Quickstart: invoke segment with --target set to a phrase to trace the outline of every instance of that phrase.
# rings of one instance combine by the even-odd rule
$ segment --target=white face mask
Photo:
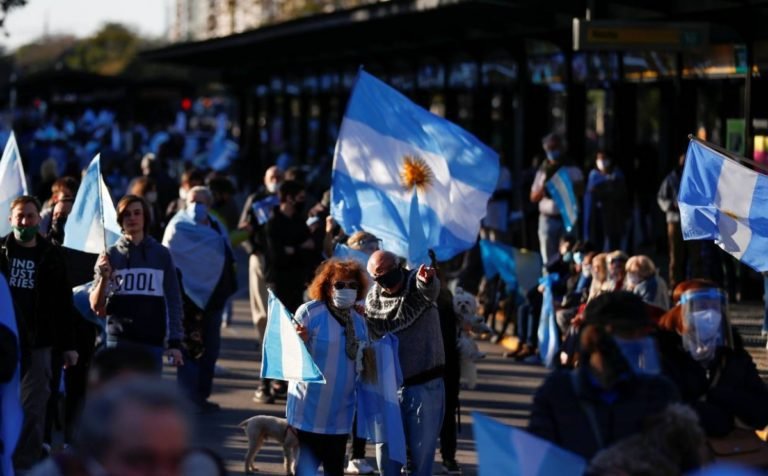
[[[584,277],[588,277],[591,276],[592,270],[592,266],[590,265],[582,265],[582,274]]]
[[[631,286],[636,286],[641,281],[640,276],[636,273],[628,273],[626,276],[626,280],[628,285]]]
[[[268,182],[270,183],[266,183],[266,188],[269,193],[275,193],[278,191],[279,187],[279,182]]]
[[[610,160],[600,159],[596,161],[597,168],[601,171],[605,171],[610,165]]]
[[[339,309],[348,309],[352,307],[355,303],[357,298],[357,290],[351,289],[342,289],[340,290],[334,289],[332,293],[332,298],[333,306]]]
[[[182,187],[180,187],[179,190],[179,197],[184,200],[186,200],[188,194],[188,190]]]

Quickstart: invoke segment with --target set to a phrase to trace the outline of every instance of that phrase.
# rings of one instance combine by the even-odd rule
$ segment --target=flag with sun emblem
[[[406,258],[412,264],[427,262],[427,250],[432,248],[440,261],[447,260],[475,244],[481,220],[486,214],[487,203],[496,186],[499,172],[498,155],[472,135],[458,126],[418,106],[397,91],[362,70],[358,77],[344,116],[335,150],[331,196],[331,214],[348,234],[361,230],[371,232],[383,241],[383,248]]]

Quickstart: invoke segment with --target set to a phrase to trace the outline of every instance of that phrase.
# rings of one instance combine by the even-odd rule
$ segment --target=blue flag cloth
[[[253,213],[259,225],[265,224],[271,216],[273,208],[279,204],[279,199],[277,195],[273,194],[253,203],[252,208]]]
[[[191,215],[184,209],[175,214],[167,226],[163,236],[162,244],[168,248],[175,266],[182,272],[182,286],[187,296],[201,309],[205,309],[222,275],[226,260],[227,249],[229,242],[225,227],[212,215],[208,215],[209,220],[216,222],[222,233],[217,232],[213,227],[196,223]]]
[[[518,284],[515,257],[515,249],[502,243],[483,239],[479,241],[481,257],[482,262],[486,279],[492,279],[499,275],[506,285],[507,291],[511,292],[517,289]]]
[[[15,137],[12,131],[6,143],[0,163],[0,236],[4,236],[11,232],[10,217],[10,206],[13,200],[19,196],[28,194],[26,179],[20,155]]]
[[[557,364],[560,345],[560,339],[555,316],[554,299],[552,289],[552,285],[559,280],[559,275],[556,273],[552,273],[541,278],[540,283],[544,285],[544,289],[541,314],[538,330],[538,334],[539,350],[542,361],[547,368],[552,368]]]
[[[14,476],[12,457],[21,432],[23,417],[23,413],[20,398],[20,355],[17,348],[16,369],[10,381],[4,384],[0,384],[0,444],[0,475]],[[0,273],[0,324],[10,330],[16,338],[17,346],[19,345],[17,326],[9,288],[4,276]]]
[[[399,401],[398,391],[403,381],[398,354],[398,339],[392,334],[387,334],[382,338],[371,343],[371,347],[374,351],[376,357],[377,377],[376,382],[372,383],[361,381],[358,390],[358,416],[357,423],[358,435],[374,443],[386,443],[388,450],[388,459],[406,464],[406,451],[404,430]]]
[[[394,89],[361,70],[351,95],[335,149],[331,195],[331,214],[348,235],[361,229],[372,233],[383,240],[384,248],[406,258],[413,264],[427,261],[427,249],[434,249],[438,260],[447,260],[475,244],[481,220],[485,215],[488,199],[494,191],[499,173],[498,155],[466,131],[416,105]]]
[[[100,328],[102,333],[105,333],[106,318],[99,318],[91,308],[89,298],[90,292],[94,282],[92,281],[73,288],[73,302],[76,309],[83,318]]]
[[[692,140],[689,144],[678,196],[682,233],[685,240],[704,239],[714,240],[716,244],[739,260],[760,272],[768,272],[768,209],[765,205],[768,201],[768,177],[744,166],[698,140]]]
[[[352,260],[356,262],[361,265],[364,271],[367,269],[367,265],[369,258],[367,254],[359,250],[355,250],[344,244],[339,243],[334,247],[333,257],[335,258],[347,260]]]
[[[551,443],[528,433],[523,430],[506,425],[480,413],[472,412],[473,430],[478,457],[479,476],[581,476],[586,468],[586,460]]]
[[[269,289],[268,310],[268,318],[262,351],[261,377],[282,380],[298,381],[318,383],[326,383],[325,378],[311,357],[304,343],[295,330],[295,324],[290,313]]]
[[[765,475],[765,472],[760,470],[743,465],[728,463],[717,462],[696,471],[688,473],[688,476],[758,476]]]
[[[109,192],[102,177],[100,167],[100,155],[97,154],[91,162],[76,195],[71,212],[67,219],[65,226],[65,237],[63,245],[69,248],[89,253],[101,253],[108,247],[117,242],[121,235],[121,229],[117,221],[117,215]]]
[[[567,168],[561,166],[557,171],[546,183],[546,187],[551,197],[557,206],[561,214],[566,231],[570,232],[575,225],[578,217],[578,202],[576,198],[572,182],[568,173]]]

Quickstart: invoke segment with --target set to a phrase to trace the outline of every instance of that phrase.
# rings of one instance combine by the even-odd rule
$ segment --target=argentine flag
[[[324,377],[308,352],[304,343],[296,332],[294,320],[289,312],[269,289],[268,310],[268,318],[262,352],[261,378],[319,383],[327,383]]]
[[[10,217],[10,206],[13,200],[19,196],[28,194],[28,190],[24,171],[14,133],[12,131],[6,143],[0,163],[0,236],[4,236],[11,232]]]
[[[571,232],[578,218],[578,202],[575,195],[573,184],[565,167],[560,167],[556,172],[546,183],[547,190],[557,206],[561,214],[566,231]]]
[[[506,425],[481,413],[473,412],[473,432],[478,455],[479,476],[507,476],[511,475],[532,476],[581,476],[586,469],[586,461],[581,457],[520,429]]]
[[[331,214],[348,235],[363,229],[383,239],[383,248],[407,258],[411,264],[427,262],[427,250],[433,248],[439,260],[447,260],[474,245],[482,219],[486,213],[488,199],[495,189],[499,172],[498,155],[468,132],[414,104],[403,95],[364,71],[360,71],[342,123],[334,157],[331,197]]]
[[[710,239],[736,258],[760,272],[768,271],[768,191],[768,177],[746,167],[705,143],[695,139],[689,143],[678,199],[683,237],[687,240]]]
[[[537,335],[539,343],[539,351],[543,364],[548,368],[552,368],[557,364],[560,345],[559,331],[557,326],[555,313],[554,300],[552,289],[553,284],[560,279],[558,273],[553,273],[545,276],[540,279],[540,284],[544,285],[543,299],[539,325]]]
[[[4,444],[0,446],[0,475],[14,475],[12,457],[22,429],[23,413],[20,398],[20,356],[17,324],[9,288],[4,276],[0,272],[0,324],[12,333],[17,345],[16,365],[12,378],[6,383],[0,385],[0,441]]]
[[[87,169],[81,185],[78,190],[71,212],[66,220],[64,246],[84,252],[97,254],[102,252],[117,241],[121,234],[121,229],[117,221],[117,214],[108,190],[102,178],[100,168],[100,157],[98,153],[91,162]]]

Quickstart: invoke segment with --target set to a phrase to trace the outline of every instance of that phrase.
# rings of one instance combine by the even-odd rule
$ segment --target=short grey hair
[[[200,185],[191,188],[188,192],[187,197],[187,201],[189,204],[196,194],[202,194],[205,198],[208,205],[213,205],[213,196],[211,191],[209,187]]]
[[[150,409],[166,409],[176,412],[184,421],[191,433],[192,425],[189,404],[185,398],[179,391],[175,384],[155,377],[135,377],[121,382],[114,382],[86,402],[80,421],[76,436],[77,448],[82,456],[100,461],[109,450],[114,442],[114,436],[120,429],[114,427],[114,422],[121,409],[131,404]]]

